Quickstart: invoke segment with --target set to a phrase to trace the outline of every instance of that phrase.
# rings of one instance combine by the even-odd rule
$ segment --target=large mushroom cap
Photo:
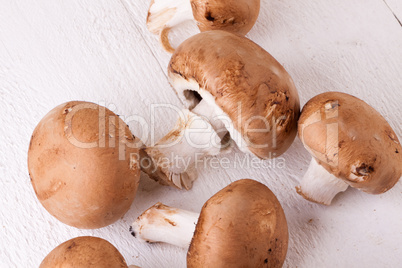
[[[83,102],[68,102],[53,109],[39,123],[33,133],[28,153],[28,166],[32,184],[39,200],[48,212],[64,223],[79,228],[93,229],[107,226],[122,217],[128,210],[135,196],[139,181],[140,172],[137,162],[138,149],[134,147],[134,139],[127,125],[116,115],[106,108],[93,103]]]
[[[78,237],[67,241],[61,244],[51,251],[45,258],[40,265],[40,268],[128,268],[124,258],[116,248],[109,242],[103,239],[95,237],[86,236],[84,237]]]
[[[327,92],[314,97],[304,106],[299,122],[299,136],[306,148],[315,159],[329,172],[342,179],[351,186],[373,194],[380,194],[392,188],[402,175],[402,147],[395,133],[385,119],[373,108],[363,101],[348,94],[337,92]]]
[[[198,34],[188,39],[179,46],[171,58],[168,71],[171,84],[176,90],[180,98],[190,109],[196,105],[197,97],[208,98],[232,120],[235,129],[245,140],[249,150],[260,158],[274,158],[285,152],[294,140],[297,130],[297,125],[300,109],[298,93],[290,76],[286,71],[269,53],[247,38],[224,31],[211,31]],[[231,132],[232,138],[237,135]]]
[[[195,20],[198,22],[198,26],[201,31],[218,30],[223,30],[244,35],[248,33],[255,23],[258,17],[260,8],[260,0],[191,0],[191,4]]]
[[[187,267],[281,267],[285,259],[288,246],[288,232],[286,219],[282,208],[276,197],[264,184],[248,179],[234,182],[216,194],[205,203],[202,209],[187,256]]]

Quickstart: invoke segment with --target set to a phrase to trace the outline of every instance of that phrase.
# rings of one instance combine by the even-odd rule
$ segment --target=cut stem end
[[[199,214],[179,209],[174,208],[164,205],[161,203],[157,203],[146,211],[140,216],[134,222],[130,228],[130,232],[139,240],[143,242],[153,243],[154,242],[162,242],[178,246],[185,249],[189,247],[195,230],[195,227],[198,221]]]
[[[203,118],[193,113],[188,110],[184,110],[175,127],[163,138],[154,146],[150,147],[145,150],[147,154],[152,160],[153,169],[155,174],[163,174],[158,176],[162,184],[172,185],[180,189],[191,189],[193,181],[197,179],[196,165],[198,161],[208,156],[214,156],[219,154],[221,146],[219,137],[210,123]]]

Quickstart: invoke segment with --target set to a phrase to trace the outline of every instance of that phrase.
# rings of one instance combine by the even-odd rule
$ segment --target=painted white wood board
[[[401,25],[402,28],[402,2],[398,0],[384,0],[384,1],[388,6],[390,10]]]
[[[379,196],[368,195],[352,189],[338,196],[331,207],[325,207],[307,202],[296,194],[294,188],[306,170],[310,158],[298,139],[283,157],[286,168],[271,168],[268,163],[258,168],[206,168],[199,171],[200,175],[192,190],[185,192],[160,186],[144,177],[131,209],[121,220],[110,226],[97,230],[80,230],[64,225],[49,215],[37,200],[29,180],[26,163],[27,151],[32,131],[41,118],[56,105],[69,100],[85,100],[107,105],[124,118],[138,114],[150,122],[151,104],[168,103],[180,106],[178,99],[166,80],[166,69],[170,56],[160,48],[156,37],[150,34],[144,25],[149,2],[132,0],[12,1],[0,0],[0,197],[0,267],[37,267],[47,253],[61,242],[80,235],[92,235],[102,237],[113,243],[122,253],[129,264],[136,264],[142,267],[185,267],[186,251],[166,245],[150,245],[138,243],[128,232],[128,226],[142,211],[158,201],[197,212],[209,197],[232,181],[243,178],[253,178],[266,184],[277,196],[284,208],[289,223],[290,241],[285,267],[402,267],[402,182],[398,183],[391,191]],[[402,113],[400,107],[402,99],[402,28],[394,16],[402,17],[400,0],[377,0],[299,1],[294,0],[276,1],[262,0],[261,13],[256,25],[247,36],[272,54],[291,74],[299,91],[302,105],[314,95],[331,90],[343,91],[359,97],[377,109],[390,123],[400,139],[402,135]],[[159,109],[156,115],[157,138],[162,137],[176,121],[176,114],[171,110]],[[197,32],[193,23],[173,36],[182,40],[191,33]],[[236,150],[227,156],[233,165],[246,156]],[[135,135],[142,136],[136,122],[128,122]]]

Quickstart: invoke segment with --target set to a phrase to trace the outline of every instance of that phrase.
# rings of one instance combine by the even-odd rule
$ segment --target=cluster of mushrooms
[[[338,92],[327,92],[314,97],[300,110],[298,93],[290,75],[269,53],[244,36],[254,24],[259,12],[259,0],[152,0],[148,15],[147,24],[150,31],[159,34],[163,48],[173,53],[168,68],[169,81],[184,105],[183,115],[169,133],[154,145],[147,147],[132,134],[128,126],[115,114],[106,108],[93,103],[78,101],[65,103],[51,110],[39,123],[33,133],[28,151],[28,164],[31,181],[38,199],[49,213],[65,224],[83,229],[92,229],[104,227],[118,220],[128,211],[137,191],[141,171],[162,184],[178,188],[190,189],[197,176],[194,155],[215,156],[234,144],[242,151],[263,159],[278,157],[289,148],[297,134],[312,157],[310,166],[296,189],[301,196],[310,201],[330,206],[334,196],[351,186],[372,194],[384,193],[395,185],[402,174],[402,147],[395,133],[385,119],[375,110],[363,101],[353,96]],[[288,230],[284,212],[277,198],[265,185],[251,179],[243,179],[234,182],[211,197],[204,205],[200,213],[189,212],[157,203],[142,214],[129,228],[131,234],[139,240],[147,242],[165,242],[187,249],[187,267],[281,267],[285,261],[288,245]],[[59,245],[44,259],[40,267],[128,267],[124,259],[114,246],[102,239],[94,237],[78,237]],[[168,36],[169,30],[183,21],[196,19],[201,33],[191,37],[174,50],[170,44]],[[211,144],[200,148],[186,141],[186,134],[203,126],[204,132],[194,132],[193,140]],[[186,166],[173,162],[174,157],[186,159]],[[272,122],[268,131],[254,131],[265,127],[265,122]],[[168,161],[168,165],[160,165],[162,158]],[[149,164],[141,167],[141,159]]]

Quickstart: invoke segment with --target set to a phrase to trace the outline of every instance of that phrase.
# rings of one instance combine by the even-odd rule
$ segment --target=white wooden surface
[[[232,181],[243,178],[252,178],[267,184],[282,202],[288,221],[291,239],[285,267],[402,267],[402,182],[398,183],[391,191],[379,196],[368,195],[352,189],[338,196],[331,207],[325,207],[307,202],[297,195],[294,189],[307,167],[310,158],[298,139],[283,157],[286,168],[259,168],[201,169],[199,179],[191,191],[185,192],[160,186],[143,177],[135,202],[123,219],[108,227],[97,230],[79,230],[65,225],[52,218],[37,201],[28,176],[26,161],[30,136],[38,121],[54,106],[69,100],[86,100],[106,105],[124,117],[139,115],[150,121],[150,104],[169,103],[181,105],[167,82],[165,74],[169,56],[158,46],[157,38],[146,31],[145,20],[149,1],[125,0],[87,0],[53,1],[49,0],[23,1],[0,0],[0,227],[0,267],[37,267],[47,253],[61,242],[80,235],[95,235],[109,240],[121,251],[129,264],[136,264],[142,267],[185,267],[186,251],[166,245],[146,245],[138,243],[128,232],[128,226],[143,210],[158,201],[197,212],[209,197]],[[261,13],[257,23],[248,36],[267,50],[283,64],[295,81],[303,104],[316,94],[331,90],[343,91],[358,96],[376,108],[390,123],[400,139],[402,135],[402,114],[400,106],[402,99],[402,28],[396,18],[402,19],[402,2],[398,0],[340,0],[333,1],[262,0]],[[175,122],[175,112],[159,109],[156,116],[157,138],[162,137]],[[182,41],[188,34],[197,32],[194,25],[188,25],[187,30],[178,32],[177,37]],[[236,150],[228,156],[233,164],[237,157],[245,158]],[[141,136],[141,131],[134,122],[129,122],[134,134]]]

